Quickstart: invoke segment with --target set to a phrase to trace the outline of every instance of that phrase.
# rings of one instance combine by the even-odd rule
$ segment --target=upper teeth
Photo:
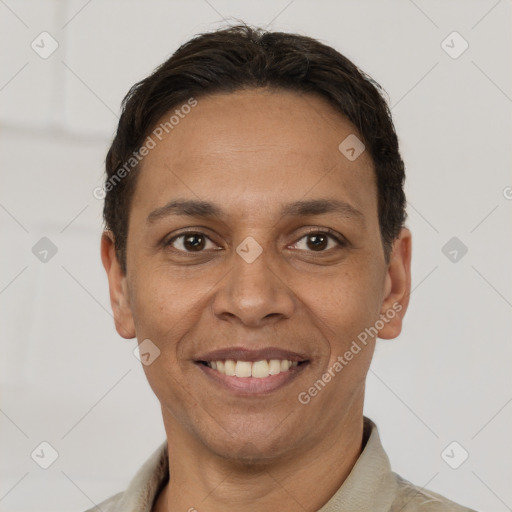
[[[262,360],[254,362],[229,360],[223,361],[215,361],[207,362],[207,364],[210,368],[214,369],[223,374],[230,376],[263,378],[283,372],[288,371],[290,367],[298,366],[298,362],[287,360]]]

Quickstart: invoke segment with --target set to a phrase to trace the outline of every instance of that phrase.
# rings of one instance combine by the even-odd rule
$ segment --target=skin
[[[160,402],[169,448],[170,482],[160,493],[153,509],[158,512],[195,509],[213,511],[318,510],[332,497],[349,474],[362,449],[364,385],[376,341],[375,337],[305,406],[297,400],[299,393],[308,390],[349,348],[353,340],[396,303],[403,307],[377,334],[385,340],[399,335],[410,292],[411,233],[404,227],[393,246],[389,262],[385,261],[378,220],[376,183],[371,157],[367,151],[351,162],[337,149],[340,142],[357,129],[320,97],[289,92],[255,89],[198,98],[198,104],[144,159],[131,205],[127,250],[127,269],[124,275],[115,254],[113,234],[104,232],[101,248],[117,331],[125,338],[149,339],[160,349],[160,356],[144,369],[150,385]],[[210,381],[194,361],[200,353],[233,346],[256,348],[272,346],[307,354],[310,363],[289,384],[264,396],[239,397]],[[167,216],[149,224],[147,216],[176,198],[214,202],[223,210],[223,217]],[[281,216],[281,205],[296,201],[327,198],[345,201],[361,213],[352,217],[335,212],[303,216]],[[248,264],[235,250],[250,235],[263,248],[260,257]],[[182,238],[169,241],[187,229],[206,235],[198,252]],[[329,237],[318,243],[314,233],[329,228],[347,240],[343,247]]]

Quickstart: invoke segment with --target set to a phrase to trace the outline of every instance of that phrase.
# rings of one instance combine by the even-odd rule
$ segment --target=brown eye
[[[308,239],[307,244],[308,248],[315,251],[317,250],[321,250],[325,249],[328,245],[328,236],[324,234],[313,234],[306,237]]]
[[[332,249],[345,247],[347,245],[341,236],[338,236],[330,232],[324,231],[313,231],[300,238],[294,245],[294,247],[300,250],[315,252],[327,252]]]
[[[193,232],[179,235],[173,238],[166,243],[167,246],[170,246],[174,249],[181,252],[202,252],[206,247],[208,243],[214,245],[209,238],[205,234],[197,232],[191,233]]]
[[[183,244],[186,249],[194,251],[203,249],[205,245],[205,237],[201,235],[197,234],[191,234],[193,235],[188,235],[184,237]]]

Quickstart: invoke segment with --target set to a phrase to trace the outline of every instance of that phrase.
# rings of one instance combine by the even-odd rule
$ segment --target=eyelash
[[[300,237],[293,245],[295,245],[302,239],[312,235],[325,235],[335,240],[339,247],[337,248],[345,248],[348,244],[347,240],[329,228],[325,229],[312,228],[312,229]],[[202,232],[198,231],[187,231],[182,233],[181,233],[164,242],[164,247],[169,248],[177,240],[185,237],[188,235],[199,235],[213,242],[209,236]],[[197,251],[185,251],[172,248],[170,249],[182,254],[199,254],[205,252],[205,250]],[[333,250],[332,247],[331,249],[319,251],[306,251],[312,253],[325,254]]]

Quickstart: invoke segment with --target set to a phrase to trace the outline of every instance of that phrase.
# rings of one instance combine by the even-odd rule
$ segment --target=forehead
[[[281,205],[284,198],[294,199],[319,196],[335,195],[359,208],[375,209],[376,193],[373,164],[366,150],[354,161],[348,160],[338,147],[348,136],[361,138],[354,126],[339,113],[324,99],[312,94],[261,89],[232,92],[198,97],[196,106],[181,110],[179,105],[164,115],[156,126],[158,136],[151,135],[156,145],[142,161],[133,204],[144,210],[164,205],[175,197],[208,200],[232,205],[240,215],[254,208],[271,208],[277,200]],[[174,112],[173,124],[168,122]]]

